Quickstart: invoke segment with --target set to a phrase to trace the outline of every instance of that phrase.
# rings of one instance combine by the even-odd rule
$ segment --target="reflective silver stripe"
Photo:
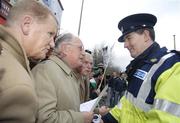
[[[143,99],[145,103],[145,100],[148,96],[150,92],[151,88],[151,79],[154,74],[157,70],[165,61],[165,60],[174,55],[174,53],[170,53],[168,54],[163,56],[158,63],[154,64],[151,68],[146,76],[146,77],[143,82],[137,96],[137,98]]]
[[[160,99],[156,99],[154,102],[154,108],[159,110],[164,111],[171,114],[176,116],[179,117],[180,117],[180,104],[177,104],[166,100]]]
[[[120,100],[117,105],[118,108],[121,109],[122,109],[122,104]]]
[[[139,108],[145,112],[150,111],[148,110],[152,109],[152,105],[145,103],[145,101],[144,100],[139,98],[135,98],[132,94],[128,92],[126,95],[125,95],[128,100],[137,107]]]
[[[152,105],[145,103],[146,100],[150,92],[151,88],[151,79],[154,74],[157,70],[165,61],[165,60],[174,55],[176,54],[174,53],[170,53],[165,55],[159,60],[159,62],[153,65],[147,74],[144,80],[138,93],[137,98],[135,98],[132,94],[128,92],[126,95],[126,98],[132,103],[139,108],[146,112],[150,110],[152,107]]]

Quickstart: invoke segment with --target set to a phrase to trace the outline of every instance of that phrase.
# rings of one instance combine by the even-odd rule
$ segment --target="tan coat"
[[[52,56],[51,55],[50,60],[47,60],[39,64],[33,68],[32,72],[36,81],[36,84],[35,84],[38,97],[39,105],[38,119],[38,123],[84,123],[82,113],[79,112],[80,105],[79,90],[79,83],[77,83],[77,79],[71,69],[61,60],[57,57],[56,56]]]
[[[0,81],[0,123],[34,123],[37,110],[37,98],[36,96],[33,82],[31,78],[31,74],[29,66],[29,62],[25,53],[23,49],[17,41],[10,35],[6,32],[4,28],[0,26],[0,42],[3,48],[3,49],[0,56],[0,69],[4,69],[4,73]]]
[[[80,79],[80,90],[79,88],[80,93],[80,97],[81,103],[83,103],[89,100],[89,79],[88,78],[83,76],[82,78],[82,76],[78,79]]]

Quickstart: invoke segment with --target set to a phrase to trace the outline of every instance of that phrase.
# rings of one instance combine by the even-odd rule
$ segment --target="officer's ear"
[[[144,39],[146,42],[150,40],[151,39],[150,36],[150,32],[148,30],[144,30],[143,34],[144,32]]]

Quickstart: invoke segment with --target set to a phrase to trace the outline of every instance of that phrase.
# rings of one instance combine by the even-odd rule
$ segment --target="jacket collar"
[[[66,63],[65,65],[65,61],[64,63],[60,58],[55,55],[52,55],[48,58],[51,60],[55,62],[59,67],[63,69],[64,72],[69,75],[74,72],[72,70]]]
[[[165,48],[160,48],[159,44],[155,42],[150,46],[150,47],[146,49],[143,53],[136,58],[130,62],[130,63],[126,68],[126,72],[128,76],[127,80],[130,81],[133,75],[137,69],[144,65],[145,61],[146,62],[153,64],[157,62],[158,62],[158,61],[162,55],[163,56],[166,52],[168,50],[164,47]],[[154,62],[151,62],[152,59],[155,59],[153,58],[158,59]]]
[[[2,43],[3,47],[4,48],[11,52],[11,53],[21,64],[30,74],[29,61],[25,52],[25,51],[18,41],[9,33],[8,32],[5,28],[6,27],[0,26],[0,42]]]

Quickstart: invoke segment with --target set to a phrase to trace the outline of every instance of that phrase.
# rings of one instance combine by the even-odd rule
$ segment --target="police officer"
[[[126,72],[128,76],[128,86],[127,91],[123,97],[120,101],[108,114],[103,117],[101,122],[108,123],[163,123],[180,123],[180,95],[177,93],[180,93],[180,54],[176,51],[168,51],[165,47],[161,48],[157,42],[155,42],[155,35],[153,27],[156,23],[157,19],[154,15],[146,13],[139,13],[141,14],[136,14],[126,17],[120,21],[118,27],[122,33],[122,36],[117,40],[120,42],[124,42],[124,47],[128,49],[132,58],[134,58],[127,67]]]

